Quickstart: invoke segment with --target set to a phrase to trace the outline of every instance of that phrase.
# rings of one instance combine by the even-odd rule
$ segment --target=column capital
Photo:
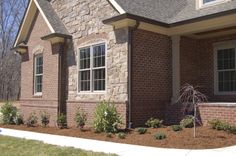
[[[181,39],[181,36],[177,35],[173,36],[171,36],[172,44],[179,44]]]

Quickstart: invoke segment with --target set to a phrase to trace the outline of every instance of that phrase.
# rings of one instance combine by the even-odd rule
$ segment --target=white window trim
[[[223,49],[235,48],[235,51],[236,49],[236,40],[233,40],[229,41],[220,42],[213,44],[214,50],[214,94],[217,95],[236,95],[236,91],[228,92],[221,92],[219,91],[218,78],[218,73],[217,58],[217,54],[218,50]],[[235,61],[236,59],[236,51],[235,52]]]
[[[213,6],[228,2],[228,1],[232,1],[230,0],[218,0],[210,2],[203,4],[203,0],[196,0],[196,2],[197,6],[196,4],[197,8],[196,6],[197,9],[201,9]]]
[[[107,80],[108,78],[107,73],[107,58],[108,52],[107,47],[107,43],[106,41],[103,41],[99,42],[95,42],[90,44],[82,45],[84,46],[79,46],[77,52],[78,52],[77,55],[77,93],[78,95],[89,94],[106,94],[107,90],[107,83],[108,85]],[[92,85],[93,78],[90,78],[92,81],[90,81],[90,91],[81,91],[79,87],[80,81],[79,75],[80,71],[81,71],[84,69],[80,70],[80,49],[87,48],[89,47],[90,49],[90,56],[93,56],[92,52],[92,47],[97,45],[101,45],[104,44],[105,46],[105,66],[101,68],[105,68],[105,90],[101,91],[95,91],[92,89],[93,85]],[[90,60],[90,69],[89,67],[90,72],[90,76],[93,76],[92,72],[93,71],[91,70],[95,68],[92,68],[93,62],[93,58],[91,62]],[[88,70],[87,68],[86,70]]]
[[[39,57],[43,57],[43,54],[36,54],[38,55],[34,55],[34,96],[42,96],[42,92],[37,92],[36,89],[36,76],[42,76],[43,78],[43,73],[41,74],[36,74],[37,63],[36,59]],[[42,89],[43,87],[43,81],[42,83]]]

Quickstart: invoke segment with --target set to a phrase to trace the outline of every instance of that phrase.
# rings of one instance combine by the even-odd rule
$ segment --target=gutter
[[[126,13],[113,17],[112,17],[108,19],[103,20],[103,23],[106,24],[111,24],[111,23],[119,21],[125,19],[132,19],[137,21],[141,21],[147,23],[160,26],[167,28],[170,28],[187,24],[198,22],[211,19],[228,15],[234,14],[236,13],[236,9],[232,9],[230,10],[229,10],[212,14],[203,16],[185,20],[172,23],[170,23],[159,21],[152,19],[141,16],[136,15],[128,13]]]
[[[138,28],[140,24],[140,22],[138,21],[136,21],[136,25],[133,27],[128,27],[128,107],[129,105],[128,110],[128,127],[129,129],[132,128],[132,112],[131,114],[132,106],[132,42],[133,32],[138,29]]]

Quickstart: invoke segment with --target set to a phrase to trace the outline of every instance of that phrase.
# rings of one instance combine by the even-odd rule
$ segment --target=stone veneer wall
[[[69,125],[74,125],[74,116],[76,108],[79,107],[83,108],[88,114],[90,122],[92,121],[92,117],[97,103],[102,100],[107,100],[110,98],[116,103],[120,112],[122,116],[126,116],[127,91],[128,63],[128,47],[127,43],[128,39],[128,29],[122,29],[114,31],[112,26],[104,25],[102,22],[102,20],[109,18],[113,16],[118,15],[118,12],[109,4],[107,0],[81,0],[77,1],[59,0],[52,0],[51,3],[53,7],[59,16],[69,32],[73,37],[73,44],[69,47],[67,59],[68,69],[68,85],[67,114]],[[78,70],[77,66],[78,62],[78,48],[81,47],[93,44],[99,42],[106,42],[107,46],[107,60],[106,64],[107,68],[107,88],[106,92],[101,94],[91,93],[86,94],[78,93],[78,81],[77,83]]]

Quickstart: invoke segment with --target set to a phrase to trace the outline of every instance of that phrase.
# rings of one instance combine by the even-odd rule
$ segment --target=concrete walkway
[[[236,156],[236,146],[218,149],[206,150],[193,150],[173,149],[169,149],[149,147],[133,145],[124,144],[116,143],[109,142],[78,138],[61,136],[46,134],[31,132],[16,130],[8,129],[4,128],[0,128],[0,135],[8,136],[27,139],[41,141],[48,144],[56,145],[61,146],[72,147],[90,151],[99,152],[109,153],[113,153],[122,156],[170,156],[206,156]]]

